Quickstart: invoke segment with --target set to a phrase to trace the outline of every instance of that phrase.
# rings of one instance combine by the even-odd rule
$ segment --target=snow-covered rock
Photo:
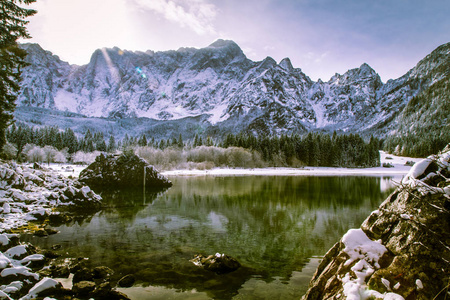
[[[352,229],[326,254],[311,281],[308,291],[303,300],[342,299],[360,300],[365,299],[435,299],[448,285],[447,271],[450,259],[450,232],[450,220],[448,213],[450,206],[450,196],[443,191],[450,186],[449,150],[448,145],[442,154],[423,160],[414,166],[398,189],[387,198],[363,223],[360,229]]]
[[[101,204],[101,197],[87,187],[74,180],[67,178],[49,170],[45,171],[32,169],[26,166],[21,166],[15,163],[6,163],[0,162],[0,180],[5,184],[0,186],[0,193],[1,197],[0,206],[0,217],[3,221],[0,224],[0,233],[9,230],[17,228],[25,225],[30,221],[44,218],[50,215],[54,207],[70,207],[74,209],[81,206],[84,209],[98,209]],[[7,236],[0,235],[0,243],[4,245],[8,242]],[[24,189],[25,185],[28,189]]]
[[[38,295],[40,293],[46,290],[50,289],[54,289],[61,285],[61,283],[60,283],[54,279],[46,277],[45,277],[31,288],[26,296],[20,298],[24,300],[29,299],[35,299]]]

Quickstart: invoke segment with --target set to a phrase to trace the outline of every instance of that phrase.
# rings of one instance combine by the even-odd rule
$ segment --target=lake
[[[28,236],[26,240],[44,248],[59,244],[66,257],[88,257],[92,266],[105,265],[114,270],[116,279],[128,274],[134,274],[137,279],[136,287],[120,290],[134,299],[298,299],[305,293],[308,284],[322,256],[337,242],[348,229],[359,227],[362,222],[387,196],[393,189],[390,177],[362,177],[252,176],[182,176],[169,178],[174,182],[173,188],[160,192],[135,190],[108,192],[102,194],[108,207],[88,219],[57,227],[60,233],[46,238]],[[237,259],[243,267],[229,274],[220,275],[201,269],[189,261],[196,254],[210,255],[217,253],[224,253]]]

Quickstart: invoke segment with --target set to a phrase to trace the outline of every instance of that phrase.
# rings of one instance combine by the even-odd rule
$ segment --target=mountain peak
[[[260,69],[268,69],[272,68],[278,64],[276,62],[272,57],[268,56],[262,61],[261,61],[259,66],[257,67]]]
[[[33,49],[31,50],[45,51],[39,44],[35,43],[22,43],[24,44],[19,44],[19,47],[27,51]]]
[[[25,60],[30,63],[39,64],[46,64],[50,61],[48,60],[57,61],[67,65],[69,64],[60,60],[59,56],[53,54],[49,51],[43,49],[39,44],[35,43],[22,43],[24,44],[19,44],[19,47],[25,50],[28,54]],[[35,61],[30,61],[33,59]]]
[[[234,41],[230,40],[227,40],[219,39],[217,40],[208,46],[210,48],[215,48],[232,47],[239,47]]]
[[[289,58],[285,58],[280,61],[279,66],[285,70],[290,72],[291,71],[294,69],[291,62]]]
[[[245,58],[245,56],[242,50],[234,41],[218,39],[213,43],[204,49],[216,52],[220,52],[230,56],[230,57],[234,57]]]
[[[375,72],[373,68],[368,65],[367,63],[363,63],[359,68],[361,70],[367,72]]]

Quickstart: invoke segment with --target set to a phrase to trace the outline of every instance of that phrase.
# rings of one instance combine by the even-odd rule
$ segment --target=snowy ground
[[[421,160],[421,158],[413,158],[397,156],[380,151],[381,160],[381,164],[385,163],[389,163],[394,167],[390,168],[381,167],[371,168],[343,168],[321,167],[289,168],[259,168],[255,169],[229,168],[216,168],[209,170],[181,170],[163,171],[162,174],[166,176],[190,176],[213,175],[218,175],[222,176],[227,175],[269,175],[292,176],[322,176],[331,175],[335,176],[358,175],[376,176],[391,175],[406,175],[411,168],[411,166],[404,166],[407,161],[417,162]]]
[[[47,168],[63,175],[67,177],[78,178],[81,171],[87,167],[87,165],[80,165],[68,164],[53,163],[49,164],[42,164],[43,167]],[[30,164],[27,166],[32,167],[33,164]]]

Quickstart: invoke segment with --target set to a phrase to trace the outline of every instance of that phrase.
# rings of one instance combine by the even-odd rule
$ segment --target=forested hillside
[[[432,85],[415,97],[411,99],[399,118],[398,130],[388,136],[385,142],[385,149],[389,152],[406,156],[421,157],[425,157],[434,153],[438,153],[442,149],[450,142],[450,71],[448,64],[441,67],[446,67],[448,75]]]

